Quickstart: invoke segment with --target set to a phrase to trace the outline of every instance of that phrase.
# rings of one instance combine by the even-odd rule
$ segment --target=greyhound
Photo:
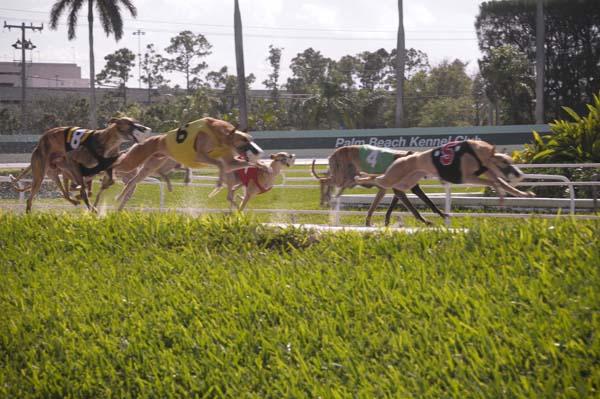
[[[207,164],[217,166],[221,176],[232,171],[252,166],[267,169],[264,165],[256,162],[263,151],[254,143],[251,135],[240,131],[228,122],[208,117],[188,123],[181,127],[165,133],[150,137],[143,142],[133,146],[115,162],[115,166],[124,171],[130,171],[142,166],[117,197],[120,202],[119,210],[123,208],[126,201],[130,198],[137,183],[145,178],[167,159],[171,158],[184,165],[193,168],[203,167]]]
[[[483,141],[473,140],[449,142],[444,146],[417,153],[395,160],[382,175],[371,174],[364,176],[355,176],[356,184],[372,184],[385,189],[392,188],[402,191],[412,188],[422,178],[426,176],[437,176],[443,181],[455,184],[468,183],[493,187],[498,193],[500,197],[500,204],[502,205],[505,191],[515,196],[522,197],[535,197],[534,192],[522,192],[509,184],[517,182],[523,179],[523,173],[514,165],[511,157],[505,154],[497,153],[494,145]],[[481,178],[482,174],[488,179]]]
[[[225,175],[223,181],[227,187],[228,191],[227,198],[233,208],[243,211],[250,199],[256,195],[262,194],[270,190],[274,183],[276,176],[279,175],[283,167],[292,167],[295,161],[295,154],[289,154],[285,152],[279,152],[270,156],[271,162],[269,166],[269,170],[260,169],[253,167],[237,170]],[[245,194],[239,206],[235,201],[235,191],[242,186],[245,186]],[[218,184],[216,188],[209,194],[209,198],[215,195],[222,189],[222,185]]]
[[[368,145],[351,145],[336,149],[329,159],[330,170],[325,176],[319,176],[315,170],[315,161],[313,160],[311,171],[313,176],[320,181],[321,205],[329,205],[334,188],[339,188],[336,197],[340,196],[345,189],[357,185],[353,178],[363,172],[378,172],[383,173],[394,160],[410,155],[413,152],[387,149]],[[405,206],[417,219],[426,224],[433,224],[429,221],[424,219],[402,191],[394,190],[394,197],[386,213],[384,225],[389,226],[392,212],[400,199]],[[416,195],[437,214],[444,218],[449,216],[440,210],[422,190],[417,184],[410,189]],[[365,225],[371,226],[372,215],[386,193],[386,189],[380,188],[368,210]],[[361,186],[371,188],[374,184],[360,183]]]
[[[80,190],[80,194],[89,210],[96,211],[95,207],[90,204],[86,189],[85,178],[95,175],[103,171],[107,171],[108,177],[106,184],[110,185],[114,183],[112,169],[118,156],[119,146],[124,142],[131,139],[137,142],[137,134],[144,134],[152,129],[140,124],[130,117],[110,118],[107,128],[100,130],[90,130],[77,127],[58,127],[47,130],[42,136],[32,154],[30,166],[24,169],[17,178],[11,176],[12,185],[20,191],[30,190],[30,194],[27,201],[26,212],[31,212],[33,199],[39,191],[43,180],[46,175],[53,179],[66,199],[76,205],[80,202],[70,198],[69,187],[64,187],[59,178],[60,172],[76,183]],[[29,172],[33,173],[31,186],[20,189],[15,184]]]

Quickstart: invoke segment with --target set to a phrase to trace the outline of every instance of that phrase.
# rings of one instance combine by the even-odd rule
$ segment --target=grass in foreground
[[[319,234],[291,229],[270,229],[240,217],[191,218],[179,215],[123,213],[106,216],[38,214],[28,216],[0,215],[0,397],[109,397],[130,398],[179,397],[485,397],[593,397],[600,388],[599,355],[600,223],[578,221],[473,221],[468,233],[453,235],[435,230],[414,234]]]

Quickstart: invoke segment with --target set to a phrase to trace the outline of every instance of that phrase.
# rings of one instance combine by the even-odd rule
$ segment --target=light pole
[[[138,37],[138,78],[139,88],[141,88],[141,36],[146,34],[145,33],[145,32],[140,29],[137,29],[139,30],[133,32],[133,35],[137,35]]]

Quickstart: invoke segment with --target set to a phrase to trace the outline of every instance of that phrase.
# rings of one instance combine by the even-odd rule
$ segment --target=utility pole
[[[32,41],[26,39],[26,30],[30,29],[33,31],[39,30],[40,32],[43,28],[43,24],[40,26],[35,26],[31,23],[27,27],[23,21],[21,25],[8,25],[4,20],[4,28],[8,28],[9,31],[13,28],[21,29],[21,39],[12,45],[15,49],[20,49],[22,54],[21,61],[21,101],[21,128],[25,128],[26,116],[26,50],[32,50],[37,47],[30,42]]]
[[[141,88],[141,36],[146,34],[145,33],[145,32],[140,29],[137,29],[139,30],[133,32],[133,35],[137,35],[138,37],[138,78],[139,88]]]

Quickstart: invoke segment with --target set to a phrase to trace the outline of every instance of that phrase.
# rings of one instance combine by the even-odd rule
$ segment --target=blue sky
[[[239,0],[243,20],[246,73],[253,73],[258,77],[253,88],[260,88],[270,69],[267,59],[269,44],[283,48],[281,84],[291,75],[288,67],[291,59],[308,47],[312,47],[328,57],[338,59],[344,55],[385,48],[390,51],[395,45],[398,16],[396,0],[349,1],[345,0]],[[217,70],[225,65],[235,75],[235,60],[233,38],[233,0],[211,0],[199,1],[179,0],[133,0],[138,10],[137,20],[127,16],[124,37],[118,42],[104,34],[97,25],[95,39],[96,70],[103,68],[105,55],[125,46],[137,53],[138,37],[132,34],[139,28],[146,33],[140,37],[142,50],[147,43],[154,43],[157,49],[162,50],[168,45],[170,38],[183,29],[204,34],[213,46],[212,53],[206,60],[210,70]],[[480,55],[473,24],[482,0],[404,0],[404,20],[408,47],[414,47],[427,53],[433,65],[445,59],[458,58],[469,63],[468,71],[472,74],[477,71],[477,59]],[[76,40],[67,41],[66,18],[62,19],[58,30],[52,32],[48,27],[48,16],[53,0],[3,0],[0,4],[0,20],[12,24],[28,23],[45,24],[42,33],[28,31],[28,36],[37,47],[30,56],[34,62],[75,62],[81,66],[84,77],[88,75],[87,21],[85,13],[80,16]],[[2,29],[0,33],[0,61],[11,61],[21,56],[11,46],[20,35],[19,31]],[[137,87],[137,67],[128,86]],[[173,75],[170,79],[177,84],[182,82],[181,76]]]

